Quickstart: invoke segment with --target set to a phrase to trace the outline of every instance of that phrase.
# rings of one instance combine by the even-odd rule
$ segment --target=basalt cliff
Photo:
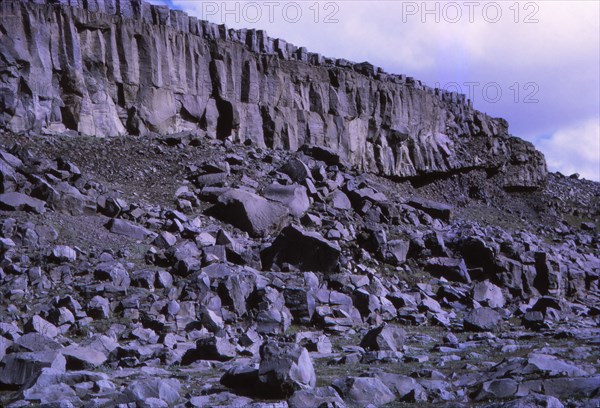
[[[87,135],[107,137],[129,134],[170,134],[185,131],[206,132],[209,136],[221,139],[229,137],[240,142],[250,140],[259,147],[280,148],[294,151],[306,144],[330,148],[360,170],[398,178],[434,178],[445,174],[484,169],[508,189],[540,188],[546,178],[545,160],[532,145],[508,134],[508,123],[475,110],[463,95],[430,88],[409,77],[388,74],[368,63],[355,64],[345,60],[325,58],[279,39],[269,38],[264,31],[230,29],[191,17],[182,12],[133,0],[62,0],[58,1],[3,1],[0,37],[0,126],[13,132],[35,132],[60,133],[69,129]]]
[[[544,157],[530,144],[509,135],[507,122],[477,112],[463,96],[429,88],[411,78],[387,74],[372,65],[325,58],[255,31],[237,31],[198,20],[180,12],[131,0],[16,1],[0,1],[0,407],[40,407],[113,408],[152,407],[345,408],[366,407],[591,408],[600,407],[600,183],[546,171]]]

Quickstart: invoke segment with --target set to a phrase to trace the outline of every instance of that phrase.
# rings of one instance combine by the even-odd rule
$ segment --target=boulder
[[[312,178],[310,171],[304,162],[296,158],[292,158],[285,163],[279,170],[282,173],[288,175],[293,182],[300,183],[304,182],[308,178]]]
[[[296,226],[290,225],[282,230],[271,246],[261,252],[261,258],[264,269],[270,269],[275,265],[281,268],[285,264],[289,264],[301,271],[330,272],[337,270],[340,253],[340,249],[338,245],[327,240],[319,234],[315,232],[308,232]]]
[[[442,203],[437,202],[430,200],[419,198],[411,198],[407,204],[424,212],[435,218],[437,218],[446,221],[450,221],[451,216],[452,212],[452,206]]]
[[[60,350],[60,353],[66,358],[66,368],[69,370],[89,370],[94,369],[102,365],[107,359],[106,355],[90,347],[82,347],[74,345],[66,347]]]
[[[378,378],[374,377],[350,377],[336,380],[332,383],[332,387],[337,390],[344,400],[350,406],[365,407],[371,404],[375,406],[385,405],[396,400],[395,396],[391,390]]]
[[[10,387],[18,387],[35,379],[41,373],[43,368],[49,367],[64,372],[66,368],[66,361],[63,355],[56,350],[19,353],[13,353],[5,356],[0,365],[0,384]]]
[[[260,352],[261,360],[258,373],[260,383],[275,396],[281,396],[288,397],[298,390],[311,389],[315,387],[316,381],[316,376],[312,362],[308,352],[305,348],[293,343],[288,343],[269,341],[261,346]]]
[[[443,277],[451,281],[470,283],[471,281],[466,265],[463,259],[459,259],[443,257],[437,257],[435,258],[430,258],[427,262],[425,269],[432,274]]]
[[[505,303],[505,299],[503,294],[501,288],[495,285],[488,281],[476,283],[473,288],[473,300],[474,300],[486,306],[493,308],[500,308],[504,307]]]
[[[50,338],[55,338],[58,334],[58,330],[56,326],[37,315],[35,315],[26,323],[24,328],[26,332],[31,333],[37,333]]]
[[[302,408],[325,407],[334,407],[341,408],[345,407],[344,402],[338,393],[334,388],[327,386],[329,387],[320,387],[312,389],[296,391],[290,398],[288,401],[289,408]]]
[[[77,254],[75,250],[68,246],[60,245],[54,247],[51,254],[53,259],[60,262],[73,262],[77,259]]]
[[[238,228],[248,233],[253,237],[263,237],[269,235],[279,229],[286,219],[288,214],[287,210],[283,205],[268,200],[255,194],[246,191],[233,189],[226,192],[218,197],[216,205],[209,209],[208,214],[213,216]]]
[[[45,212],[45,205],[44,201],[34,198],[22,193],[16,192],[10,192],[6,193],[0,194],[0,210],[17,211],[26,211],[40,214]]]
[[[278,202],[286,206],[292,216],[299,218],[309,209],[310,205],[305,186],[296,185],[284,185],[273,183],[265,188],[263,192],[263,196],[268,199]]]
[[[340,210],[348,210],[352,209],[352,205],[348,196],[341,191],[336,189],[328,198],[329,204],[334,208]]]
[[[132,396],[134,400],[142,403],[147,400],[153,398],[163,401],[171,406],[180,399],[179,392],[181,388],[181,384],[177,379],[147,378],[148,379],[136,380],[127,387],[126,393]]]
[[[115,234],[126,236],[133,239],[139,240],[143,240],[149,236],[153,235],[154,233],[140,226],[134,224],[128,221],[121,219],[111,219],[106,225],[109,231]]]
[[[198,360],[208,360],[227,361],[237,357],[236,347],[226,338],[222,337],[209,337],[198,340],[196,344],[196,348],[188,350],[184,357],[183,356],[182,364],[190,364]]]
[[[386,324],[385,324],[368,331],[363,338],[359,345],[367,350],[380,351],[401,351],[407,333],[402,329],[398,327]]]
[[[502,318],[498,312],[490,308],[482,307],[483,308],[474,309],[465,316],[464,321],[464,329],[470,331],[493,331],[498,330],[502,320]]]

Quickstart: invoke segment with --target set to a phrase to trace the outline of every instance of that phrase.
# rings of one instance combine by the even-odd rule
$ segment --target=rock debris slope
[[[472,108],[463,95],[432,89],[411,78],[387,74],[367,63],[354,64],[344,60],[326,58],[254,30],[232,30],[190,17],[182,12],[133,0],[27,2],[7,0],[2,3],[2,19],[0,96],[4,105],[0,125],[14,132],[30,131],[60,132],[67,129],[94,136],[113,136],[153,132],[165,134],[189,130],[205,131],[213,138],[231,137],[238,141],[252,140],[257,146],[295,150],[306,143],[330,148],[351,164],[362,170],[396,177],[435,176],[445,173],[484,169],[497,177],[499,184],[515,189],[540,187],[546,177],[545,160],[529,143],[509,136],[507,121],[492,118]]]
[[[600,184],[546,172],[543,156],[527,143],[508,135],[506,122],[475,111],[461,96],[432,90],[407,77],[389,75],[369,65],[324,58],[258,32],[228,30],[164,8],[135,1],[1,2],[0,32],[0,407],[251,407],[260,408],[408,406],[441,407],[596,407],[600,402],[600,232]]]

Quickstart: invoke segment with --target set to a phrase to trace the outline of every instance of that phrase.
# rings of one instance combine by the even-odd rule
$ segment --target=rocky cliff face
[[[367,63],[358,64],[325,58],[254,30],[230,30],[164,7],[152,6],[137,0],[59,0],[61,1],[3,2],[0,23],[0,126],[13,132],[37,132],[60,133],[70,129],[85,134],[105,137],[153,132],[163,134],[185,131],[204,132],[215,138],[230,138],[242,142],[249,139],[258,146],[296,150],[305,144],[327,147],[361,170],[399,178],[424,177],[483,169],[509,189],[537,188],[546,181],[545,159],[531,144],[509,136],[507,121],[492,118],[472,108],[462,95],[431,89],[410,78],[387,74]]]

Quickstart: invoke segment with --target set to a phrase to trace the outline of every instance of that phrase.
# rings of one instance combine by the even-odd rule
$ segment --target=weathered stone
[[[165,402],[171,405],[178,401],[180,397],[179,392],[181,385],[179,381],[175,379],[148,378],[147,379],[135,381],[127,387],[127,393],[133,396],[134,400],[142,402],[150,398],[156,398]]]
[[[161,248],[165,249],[170,247],[176,244],[177,240],[177,238],[172,234],[169,232],[165,231],[163,232],[162,232],[157,236],[153,242],[153,244]]]
[[[261,257],[264,269],[270,269],[274,265],[282,267],[284,263],[290,264],[302,271],[308,271],[331,272],[337,269],[340,253],[339,247],[335,244],[328,241],[319,234],[315,232],[307,232],[295,226],[288,226],[282,230],[271,246],[261,252]]]
[[[440,257],[438,258],[433,258],[429,259],[426,266],[426,270],[434,274],[444,277],[449,280],[470,283],[471,280],[465,263],[463,259],[459,259]]]
[[[476,301],[492,308],[500,308],[504,307],[505,303],[505,299],[503,294],[501,288],[487,281],[476,283],[473,288],[473,299]]]
[[[279,229],[287,217],[288,210],[281,205],[254,194],[241,190],[231,190],[219,196],[218,203],[208,212],[212,215],[248,233],[254,237],[260,237],[269,235]]]
[[[116,234],[126,236],[133,239],[139,240],[143,240],[149,236],[153,235],[152,232],[144,228],[122,219],[112,219],[106,224],[109,231]]]
[[[40,214],[45,212],[45,203],[39,199],[33,198],[22,193],[16,192],[9,192],[7,193],[0,194],[0,209],[4,210],[15,211],[28,211]]]
[[[465,330],[476,331],[493,331],[498,330],[502,320],[500,314],[492,309],[485,307],[474,309],[464,317],[464,326]]]
[[[85,370],[94,369],[102,365],[107,359],[106,355],[90,347],[68,346],[68,347],[61,349],[60,352],[66,359],[66,368],[69,370]]]
[[[383,372],[385,373],[376,373],[376,375],[390,390],[396,394],[399,400],[407,402],[427,401],[427,394],[423,387],[413,378],[402,375]]]
[[[385,324],[383,325],[372,329],[366,333],[361,342],[360,346],[368,350],[372,350],[377,351],[381,350],[386,351],[401,351],[405,339],[406,333],[403,329],[390,325]]]
[[[55,338],[58,334],[58,329],[54,325],[37,315],[35,315],[30,319],[24,327],[27,332],[37,333],[50,338]]]
[[[337,190],[330,195],[328,199],[331,206],[336,209],[343,210],[348,210],[352,209],[352,205],[348,196],[341,191]]]
[[[300,217],[309,209],[310,205],[305,186],[295,185],[286,185],[286,186],[274,183],[266,187],[263,193],[264,197],[274,201],[276,201],[286,206],[293,217]]]
[[[258,368],[251,366],[233,366],[224,373],[220,380],[221,384],[227,387],[241,392],[245,392],[251,395],[256,395],[261,393],[258,372],[259,372]]]
[[[71,262],[76,261],[77,255],[74,249],[68,246],[64,246],[60,245],[62,246],[57,246],[53,248],[52,253],[52,258],[60,262]]]
[[[259,382],[274,395],[289,396],[298,390],[314,388],[316,383],[316,377],[312,362],[307,350],[297,344],[276,342],[269,341],[262,346],[260,350],[261,360],[259,371]]]
[[[435,218],[441,219],[445,221],[449,221],[451,217],[452,210],[452,206],[448,205],[449,204],[440,203],[429,200],[418,198],[413,198],[407,202],[409,205],[421,210]]]
[[[340,408],[346,407],[345,406],[344,402],[335,389],[331,387],[319,387],[314,389],[304,390],[298,390],[292,395],[288,401],[289,408],[309,408],[325,406],[334,406]]]
[[[279,170],[281,172],[289,176],[291,180],[297,183],[303,183],[307,178],[311,178],[311,174],[308,168],[305,163],[298,159],[291,159],[284,164]]]
[[[66,367],[66,360],[57,350],[46,351],[9,354],[3,358],[0,368],[0,383],[9,386],[20,386],[35,378],[39,375],[43,368],[48,367],[64,372]]]
[[[94,275],[95,279],[104,281],[108,281],[118,287],[126,288],[130,286],[131,280],[129,274],[122,264],[114,262],[105,262],[97,265],[94,271]]]
[[[61,344],[52,338],[42,334],[35,332],[31,332],[19,337],[20,338],[15,339],[14,344],[24,351],[36,352],[40,351],[57,350],[62,348]]]
[[[351,406],[367,407],[370,403],[376,406],[388,404],[396,399],[392,392],[379,378],[373,377],[347,377],[343,379],[336,380],[332,383],[332,387],[336,389],[345,401]]]
[[[237,354],[235,347],[227,338],[219,337],[210,337],[208,338],[200,339],[196,344],[196,348],[189,350],[184,357],[183,362],[185,364],[190,364],[198,360],[211,360],[226,361],[235,358]]]
[[[94,296],[90,301],[87,306],[88,314],[94,318],[99,319],[106,319],[110,317],[110,305],[107,299],[100,296]]]

